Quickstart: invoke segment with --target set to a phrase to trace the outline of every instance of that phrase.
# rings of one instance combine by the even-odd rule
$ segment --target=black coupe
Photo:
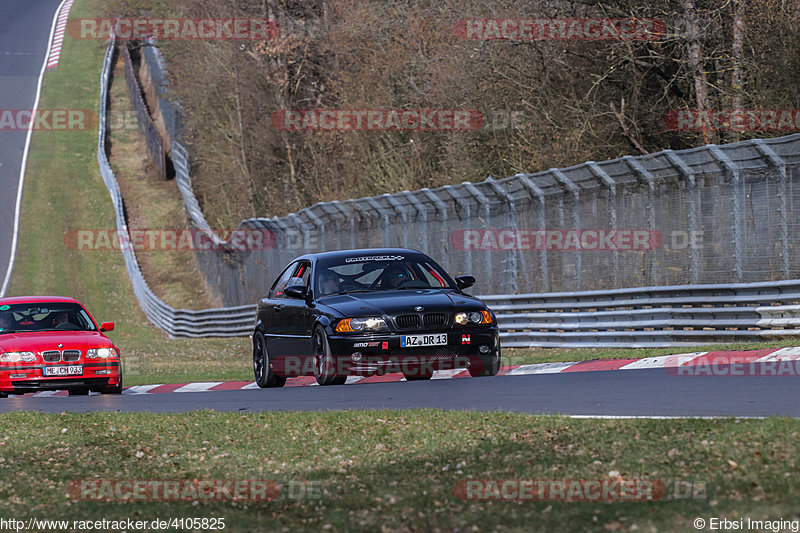
[[[476,282],[472,276],[450,277],[446,271],[428,256],[418,251],[406,249],[362,249],[308,254],[295,259],[280,274],[267,295],[259,301],[253,336],[253,364],[256,382],[261,387],[281,387],[290,376],[314,375],[320,385],[343,384],[348,375],[370,375],[401,371],[408,381],[430,379],[435,370],[466,368],[472,376],[497,375],[501,360],[498,328],[494,314],[477,298],[462,292]]]

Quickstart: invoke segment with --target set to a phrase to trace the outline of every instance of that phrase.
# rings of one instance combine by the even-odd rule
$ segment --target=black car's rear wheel
[[[472,359],[468,369],[470,376],[474,377],[489,376],[495,376],[499,371],[501,363],[501,358],[499,349],[495,354]]]
[[[261,332],[257,332],[254,336],[253,343],[253,367],[256,384],[261,388],[266,388],[283,387],[286,381],[286,377],[276,375],[271,368],[269,355],[267,351],[265,338]]]
[[[340,385],[345,383],[347,376],[337,376],[335,361],[331,351],[327,336],[322,327],[318,326],[314,329],[313,341],[315,357],[314,372],[317,383],[322,386],[327,385]]]

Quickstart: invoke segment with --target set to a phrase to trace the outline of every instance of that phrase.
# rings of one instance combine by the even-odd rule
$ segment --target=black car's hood
[[[326,306],[347,317],[393,315],[418,312],[414,308],[420,305],[424,308],[423,312],[432,311],[464,311],[485,309],[484,305],[476,298],[450,290],[432,289],[411,289],[407,290],[380,291],[346,294],[323,298],[319,303]]]

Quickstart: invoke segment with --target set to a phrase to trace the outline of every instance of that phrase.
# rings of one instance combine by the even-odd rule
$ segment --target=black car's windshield
[[[94,324],[86,312],[80,305],[66,302],[41,302],[43,303],[26,304],[0,305],[0,335],[10,333],[28,331],[96,331]]]
[[[421,254],[394,254],[390,255],[371,255],[344,257],[322,260],[317,264],[315,294],[322,296],[359,292],[423,289],[455,289],[455,283],[447,273],[431,259]]]

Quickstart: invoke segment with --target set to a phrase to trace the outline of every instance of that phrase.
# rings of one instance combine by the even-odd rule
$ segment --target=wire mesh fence
[[[800,134],[784,137],[621,158],[478,182],[318,204],[284,217],[244,219],[239,228],[258,230],[265,236],[261,245],[244,250],[195,251],[199,267],[207,285],[225,305],[243,305],[257,301],[286,262],[300,254],[325,250],[370,247],[411,247],[430,254],[455,275],[468,273],[477,277],[476,294],[509,294],[596,290],[663,285],[753,282],[800,278],[798,254],[800,214],[794,207],[800,198]],[[176,178],[194,225],[211,232],[191,188],[191,156],[180,142],[177,125],[170,131]],[[158,91],[166,91],[163,63],[155,47],[144,47],[145,61]],[[173,117],[164,122],[179,125],[179,112],[173,103],[159,103]],[[165,94],[158,102],[170,102]]]
[[[455,275],[469,273],[477,277],[476,291],[489,295],[557,291],[599,290],[639,286],[766,281],[799,278],[797,229],[800,218],[793,205],[800,199],[800,136],[796,136],[632,157],[486,181],[336,202],[320,203],[285,217],[247,219],[239,227],[265,230],[273,243],[264,250],[197,252],[201,270],[226,306],[256,301],[283,265],[299,254],[325,250],[367,247],[411,247],[431,254]],[[190,165],[185,161],[175,167],[177,180],[190,184]],[[199,208],[191,210],[196,224],[207,227]],[[177,142],[172,152],[183,150]]]

